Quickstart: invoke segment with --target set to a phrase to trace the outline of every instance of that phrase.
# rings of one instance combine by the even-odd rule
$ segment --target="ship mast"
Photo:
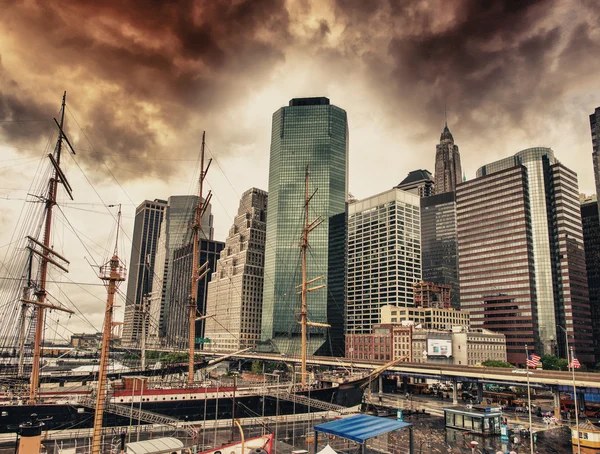
[[[205,132],[203,132],[202,138],[200,171],[198,189],[198,198],[194,214],[194,221],[192,225],[193,236],[192,243],[192,265],[191,294],[189,308],[189,346],[188,369],[188,385],[190,386],[194,384],[195,362],[195,325],[197,318],[197,282],[208,274],[209,270],[207,261],[200,267],[198,261],[198,256],[199,234],[202,229],[202,218],[207,208],[212,195],[210,190],[205,200],[203,200],[203,183],[211,163],[212,159],[208,162],[206,169],[204,169],[205,141]],[[206,317],[199,317],[201,319]]]
[[[329,324],[308,321],[307,299],[308,293],[325,287],[327,285],[323,284],[310,288],[309,289],[308,285],[324,278],[323,274],[309,281],[307,279],[307,251],[309,247],[309,233],[322,223],[321,215],[309,223],[309,203],[316,191],[309,197],[309,167],[307,163],[305,174],[305,210],[304,217],[305,222],[300,243],[302,260],[302,283],[300,286],[301,304],[300,319],[299,323],[302,328],[301,336],[302,340],[301,365],[301,378],[302,388],[305,388],[307,384],[307,371],[306,367],[307,355],[307,347],[308,327],[312,326],[316,327],[329,328]]]
[[[66,266],[70,262],[54,251],[50,243],[52,222],[53,207],[57,202],[57,186],[60,182],[72,200],[72,189],[65,176],[60,166],[62,148],[64,139],[74,155],[75,152],[63,130],[66,102],[66,92],[63,93],[59,123],[55,118],[54,121],[59,130],[59,134],[54,153],[48,155],[54,170],[53,175],[49,181],[48,193],[45,201],[46,205],[43,242],[41,243],[32,237],[28,237],[29,241],[28,249],[41,258],[38,287],[36,293],[37,300],[31,300],[24,297],[21,303],[35,305],[36,318],[33,359],[30,386],[30,392],[29,401],[36,402],[38,395],[40,366],[41,360],[41,346],[43,334],[44,314],[46,308],[72,313],[74,312],[46,302],[46,289],[48,269],[48,265],[51,264],[68,273]]]
[[[119,209],[117,217],[117,224],[115,246],[112,258],[100,268],[100,279],[108,283],[103,332],[100,361],[98,375],[96,403],[95,410],[92,443],[92,454],[99,454],[101,451],[102,423],[105,403],[107,394],[107,371],[108,367],[110,343],[112,335],[114,301],[114,297],[120,283],[125,280],[126,270],[118,256],[118,238],[120,226],[121,214],[121,205],[119,205]]]

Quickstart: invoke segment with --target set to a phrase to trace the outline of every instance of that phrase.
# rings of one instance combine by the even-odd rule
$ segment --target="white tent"
[[[335,450],[328,444],[317,454],[337,454]]]

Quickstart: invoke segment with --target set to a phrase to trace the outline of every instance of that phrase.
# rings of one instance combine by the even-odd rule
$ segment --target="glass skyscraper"
[[[265,266],[261,338],[275,350],[287,354],[299,354],[301,344],[299,319],[300,301],[297,286],[301,284],[301,257],[299,245],[304,222],[305,188],[305,169],[309,168],[309,194],[314,194],[309,205],[309,222],[320,216],[323,222],[310,233],[307,263],[309,280],[324,276],[317,284],[324,283],[326,288],[308,294],[308,317],[310,321],[331,324],[331,329],[309,327],[309,354],[344,354],[343,337],[343,321],[345,297],[347,201],[348,133],[347,116],[345,111],[330,104],[329,98],[293,98],[288,105],[273,113],[269,174],[269,207],[267,215]]]

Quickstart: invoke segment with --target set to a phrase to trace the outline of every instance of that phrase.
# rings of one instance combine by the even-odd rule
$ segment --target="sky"
[[[446,120],[459,148],[466,178],[473,178],[478,167],[532,146],[551,146],[560,161],[579,175],[580,192],[594,192],[589,116],[600,103],[600,4],[595,0],[500,1],[488,0],[179,0],[106,0],[95,2],[68,0],[0,0],[0,263],[0,275],[5,277],[19,217],[36,171],[56,135],[52,118],[57,116],[63,91],[67,92],[66,130],[77,154],[64,156],[63,165],[73,188],[74,202],[60,192],[61,209],[56,218],[55,247],[71,259],[70,280],[81,283],[99,283],[90,264],[101,263],[113,250],[115,209],[104,205],[123,204],[123,230],[119,255],[128,263],[135,207],[144,200],[195,192],[202,131],[206,131],[207,154],[214,159],[206,181],[212,191],[216,239],[224,240],[243,192],[253,186],[267,190],[271,115],[295,97],[325,96],[348,113],[350,142],[349,189],[358,199],[388,190],[414,169],[434,170],[435,147]],[[105,293],[103,286],[70,284],[55,288],[81,310],[67,324],[57,323],[58,337],[99,328],[102,322]],[[123,318],[123,301],[117,307],[117,318]]]

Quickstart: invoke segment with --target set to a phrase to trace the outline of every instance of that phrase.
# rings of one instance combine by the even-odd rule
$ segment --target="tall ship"
[[[17,421],[27,421],[32,413],[45,420],[45,430],[57,430],[98,427],[127,426],[133,417],[142,423],[161,421],[168,423],[244,418],[256,418],[279,415],[320,411],[339,411],[359,405],[362,401],[365,385],[383,370],[368,375],[338,380],[315,379],[307,369],[307,334],[310,326],[328,327],[309,321],[308,293],[324,286],[308,287],[316,280],[307,281],[307,254],[310,232],[319,226],[318,220],[309,222],[308,164],[305,174],[304,226],[301,233],[300,248],[302,264],[302,281],[299,286],[299,321],[302,331],[302,346],[299,372],[292,365],[291,381],[281,381],[265,376],[259,382],[230,381],[225,383],[209,378],[200,371],[232,356],[240,356],[248,351],[197,360],[195,324],[197,320],[211,315],[197,313],[197,282],[205,277],[209,270],[206,264],[199,264],[198,238],[202,228],[201,220],[211,194],[203,198],[204,180],[211,162],[204,166],[205,134],[202,139],[198,185],[198,202],[194,209],[194,220],[191,226],[193,251],[189,312],[189,343],[187,362],[151,368],[145,367],[145,336],[141,346],[142,368],[132,370],[111,368],[110,352],[114,299],[119,283],[125,280],[126,269],[118,256],[118,221],[114,251],[97,271],[97,275],[105,284],[108,295],[105,312],[99,364],[81,372],[41,374],[46,312],[50,310],[72,315],[79,310],[49,298],[47,287],[51,268],[67,273],[69,260],[56,251],[52,243],[53,213],[59,204],[57,194],[60,188],[72,199],[73,190],[68,181],[61,163],[65,149],[74,154],[75,150],[65,133],[66,93],[64,94],[58,121],[54,120],[58,135],[53,151],[47,154],[50,176],[46,184],[38,184],[44,209],[21,242],[14,263],[23,267],[14,271],[21,279],[9,289],[12,293],[5,305],[14,321],[4,326],[2,349],[6,360],[1,364],[0,433],[15,431],[9,426]]]

